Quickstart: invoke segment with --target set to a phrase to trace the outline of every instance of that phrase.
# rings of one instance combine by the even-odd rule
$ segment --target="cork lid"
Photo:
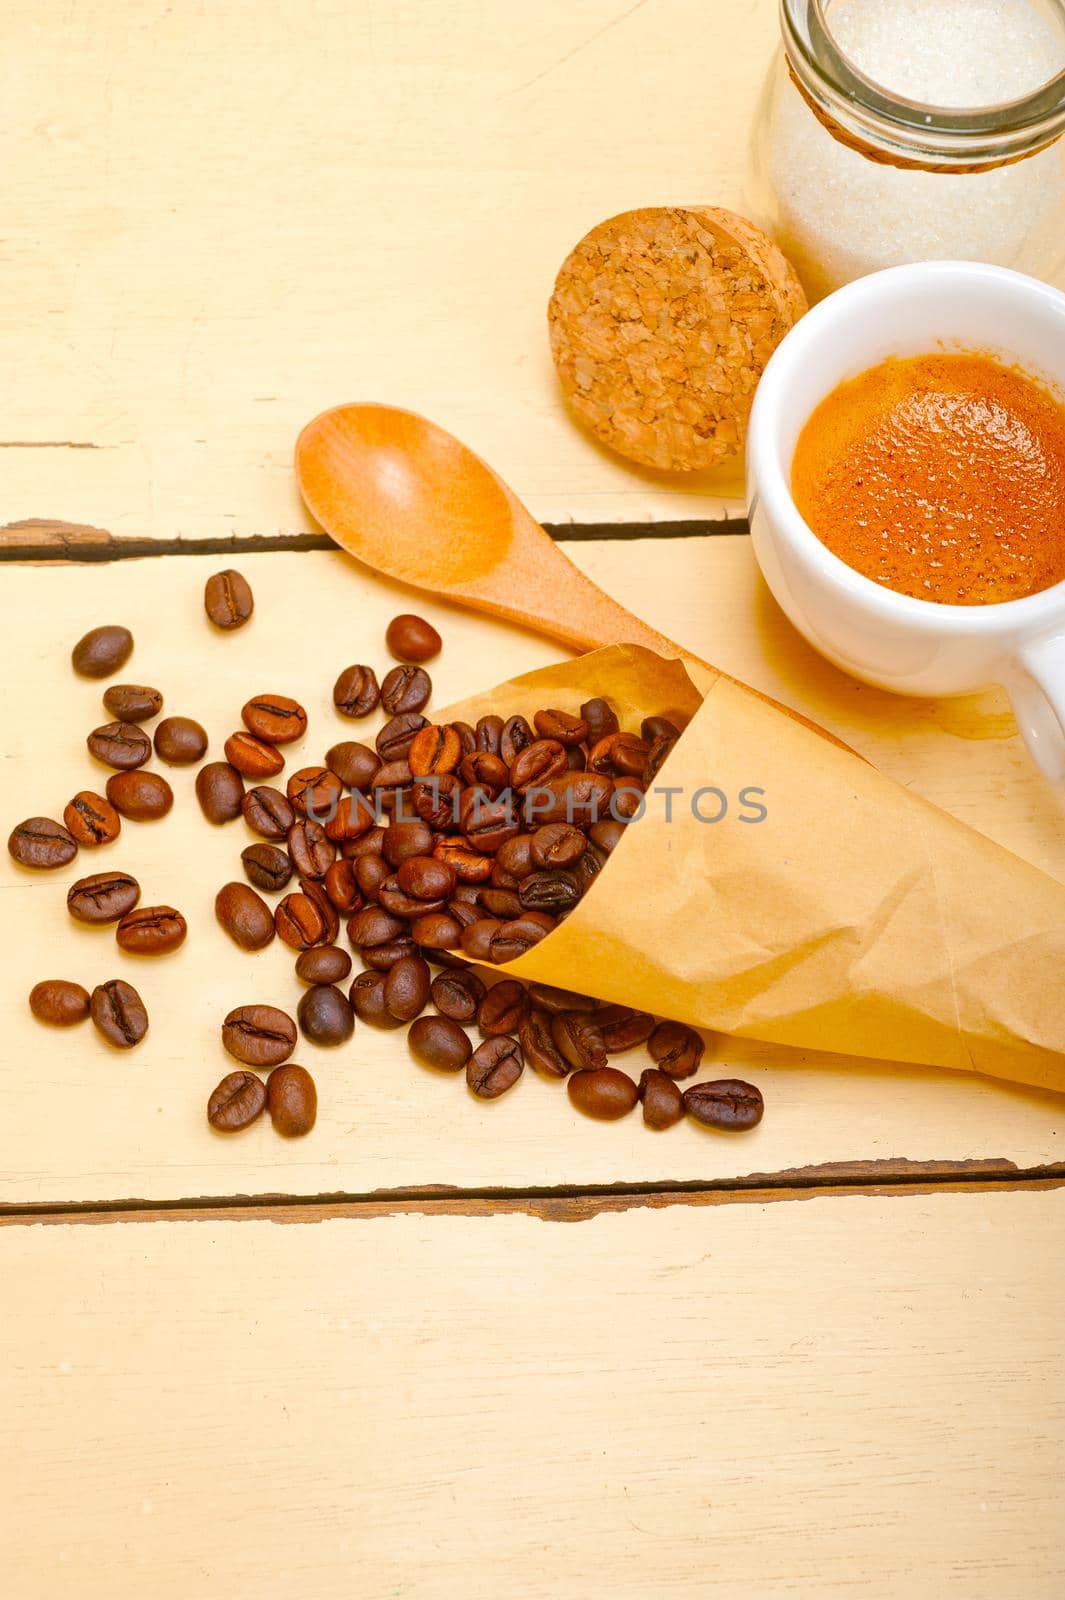
[[[660,470],[689,471],[711,468],[742,449],[755,388],[773,350],[806,309],[805,295],[791,265],[763,231],[734,212],[706,207],[636,209],[599,224],[579,242],[559,271],[548,312],[551,346],[562,387],[574,412],[604,443],[635,462]]]

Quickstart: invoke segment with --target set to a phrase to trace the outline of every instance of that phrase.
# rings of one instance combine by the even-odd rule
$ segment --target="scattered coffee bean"
[[[113,871],[95,874],[77,881],[68,889],[67,900],[68,911],[76,920],[93,925],[103,925],[119,921],[137,906],[140,896],[140,887],[136,879],[125,873]]]
[[[704,1050],[704,1042],[700,1034],[684,1024],[673,1021],[663,1021],[656,1026],[650,1035],[648,1042],[649,1053],[660,1069],[674,1079],[682,1079],[694,1075],[700,1064]]]
[[[316,766],[299,769],[291,775],[287,784],[288,797],[295,811],[301,816],[307,817],[323,826],[333,819],[338,805],[343,795],[343,787],[339,778],[327,767]]]
[[[227,1051],[243,1064],[253,1067],[277,1066],[292,1054],[298,1037],[295,1022],[278,1008],[262,1004],[251,1004],[235,1008],[227,1015],[222,1026],[222,1040]]]
[[[130,657],[133,647],[133,636],[127,628],[116,625],[104,625],[91,630],[83,636],[73,648],[71,660],[74,669],[79,675],[92,678],[101,678],[111,676],[121,668]]]
[[[300,1137],[310,1132],[316,1122],[317,1106],[317,1094],[314,1080],[306,1069],[294,1063],[288,1063],[274,1069],[270,1074],[267,1083],[267,1102],[274,1129],[283,1137]]]
[[[70,834],[80,847],[90,848],[109,843],[119,836],[121,825],[120,817],[116,809],[107,799],[92,791],[79,791],[64,809],[63,820]]]
[[[121,918],[116,929],[116,940],[120,948],[129,953],[150,956],[169,954],[182,945],[187,935],[187,924],[182,914],[169,906],[136,907]]]
[[[244,794],[241,805],[242,813],[246,822],[251,829],[266,839],[274,841],[286,839],[295,821],[295,812],[285,795],[275,788],[263,785],[252,788]]]
[[[331,747],[325,758],[325,764],[341,783],[353,789],[368,790],[382,764],[380,756],[367,745],[353,741],[343,741]]]
[[[129,820],[140,821],[156,820],[168,814],[173,805],[173,792],[167,780],[159,774],[141,769],[114,773],[107,781],[106,790],[108,799],[117,811]]]
[[[351,1037],[354,1027],[354,1012],[351,1004],[339,988],[320,984],[307,989],[300,999],[297,1014],[300,1028],[305,1036],[314,1044],[331,1047],[341,1044]]]
[[[456,1073],[466,1066],[472,1056],[472,1045],[466,1033],[457,1023],[447,1017],[421,1017],[412,1023],[407,1036],[409,1049],[417,1061],[436,1070]]]
[[[386,644],[390,652],[400,661],[423,663],[438,655],[442,647],[442,640],[436,629],[424,619],[414,614],[400,614],[389,623],[386,633]]]
[[[679,738],[681,730],[672,720],[657,715],[644,718],[641,725],[641,738],[649,744],[659,737],[669,738],[675,741]]]
[[[333,691],[334,705],[341,714],[350,718],[364,717],[376,710],[381,698],[381,692],[376,675],[371,667],[355,664],[344,669],[337,678]]]
[[[254,607],[252,591],[245,578],[238,572],[231,568],[210,576],[205,584],[204,603],[207,617],[217,628],[228,631],[242,627],[251,617]]]
[[[88,991],[75,982],[61,979],[39,981],[29,995],[29,1003],[32,1014],[38,1021],[59,1027],[68,1027],[84,1021],[90,1014],[90,997]]]
[[[336,845],[328,838],[324,829],[320,824],[308,819],[298,819],[290,829],[287,836],[288,850],[293,863],[301,877],[322,878],[336,858]]]
[[[387,973],[384,993],[386,1007],[397,1020],[410,1022],[421,1014],[429,1000],[431,977],[429,965],[425,959],[416,955],[402,958],[391,966]]]
[[[608,1054],[622,1053],[647,1042],[655,1028],[655,1019],[652,1015],[621,1006],[609,1006],[599,1010],[594,1017],[595,1028]]]
[[[230,735],[225,742],[224,751],[227,761],[245,777],[258,781],[275,776],[284,769],[284,758],[275,746],[257,738],[246,731],[241,730]]]
[[[442,971],[432,980],[430,992],[432,1001],[443,1016],[457,1022],[472,1022],[476,1017],[478,1008],[485,996],[486,990],[484,983],[477,974],[470,970]]]
[[[483,1099],[494,1099],[513,1087],[522,1074],[524,1063],[521,1046],[516,1039],[503,1035],[498,1035],[486,1039],[471,1055],[466,1068],[468,1086],[474,1094]]]
[[[274,938],[275,930],[273,913],[264,900],[247,884],[235,881],[224,885],[215,897],[215,916],[221,927],[240,948],[251,951],[265,948]]]
[[[92,992],[90,1005],[92,1019],[98,1030],[109,1043],[120,1049],[132,1048],[141,1042],[147,1033],[149,1024],[148,1015],[141,997],[133,986],[121,979],[112,979],[96,987]]]
[[[174,716],[163,719],[157,726],[154,733],[154,747],[158,757],[169,765],[191,765],[201,760],[208,749],[207,733],[199,723],[188,717]]]
[[[233,1132],[247,1127],[260,1116],[267,1102],[267,1087],[257,1075],[249,1071],[238,1070],[226,1075],[208,1098],[207,1118],[211,1127],[220,1132]]]
[[[514,979],[503,979],[487,990],[478,1007],[476,1020],[479,1032],[485,1038],[516,1032],[529,1010],[528,992],[523,984]]]
[[[559,1079],[566,1077],[571,1069],[571,1065],[557,1048],[553,1039],[550,1014],[534,1009],[522,1022],[519,1029],[519,1039],[526,1059],[539,1074],[548,1078]]]
[[[271,744],[278,745],[289,743],[301,738],[307,730],[307,714],[303,706],[293,699],[285,696],[268,694],[255,697],[243,706],[241,716],[247,730],[257,738]]]
[[[334,946],[339,935],[340,925],[339,913],[327,894],[322,880],[300,877],[299,882],[301,892],[314,903],[321,914],[323,925],[322,939],[318,942]]]
[[[357,1016],[360,1020],[378,1028],[391,1029],[404,1025],[389,1012],[385,1000],[386,971],[367,970],[357,974],[349,990],[349,999]]]
[[[210,823],[220,825],[240,816],[244,791],[244,783],[240,772],[228,762],[211,762],[199,770],[195,782],[195,789],[203,814]]]
[[[327,895],[337,911],[348,915],[361,908],[363,899],[357,880],[354,861],[342,858],[335,861],[327,868],[322,880]]]
[[[266,843],[255,843],[242,850],[241,858],[245,873],[250,883],[257,889],[272,892],[278,892],[286,887],[292,876],[293,865],[286,851],[274,845]]]
[[[594,1025],[594,1017],[582,1012],[566,1012],[555,1014],[550,1024],[552,1040],[562,1056],[574,1069],[593,1070],[605,1069],[608,1057]]]
[[[683,1098],[684,1109],[692,1118],[705,1126],[724,1131],[744,1131],[759,1125],[764,1112],[764,1102],[760,1091],[754,1086],[741,1080],[724,1079],[696,1084],[684,1091]]]
[[[333,944],[310,948],[301,953],[295,964],[296,975],[305,983],[320,985],[340,983],[350,975],[352,966],[351,956]]]
[[[684,1103],[682,1093],[673,1079],[657,1068],[647,1068],[641,1075],[638,1088],[638,1094],[643,1106],[643,1122],[654,1130],[663,1130],[676,1124],[684,1116]]]
[[[391,718],[379,731],[375,739],[375,749],[385,763],[406,759],[413,740],[417,733],[427,725],[427,720],[417,712],[404,712]]]
[[[303,892],[294,892],[285,896],[278,905],[274,913],[275,928],[278,936],[290,948],[301,951],[325,939],[326,925],[321,909]]]
[[[157,689],[146,686],[118,684],[109,686],[104,692],[103,703],[105,708],[115,720],[126,723],[141,723],[159,715],[163,705],[163,696]]]
[[[150,756],[152,748],[151,741],[146,733],[137,725],[114,722],[98,728],[88,735],[86,741],[90,754],[106,765],[123,770],[130,770],[143,766]]]
[[[421,667],[401,665],[393,668],[386,675],[381,686],[380,696],[382,709],[391,717],[421,712],[430,698],[432,686],[430,677]]]
[[[586,1115],[601,1120],[616,1120],[628,1114],[637,1103],[638,1092],[636,1083],[620,1070],[605,1066],[600,1068],[575,1071],[568,1079],[567,1088],[571,1103]]]

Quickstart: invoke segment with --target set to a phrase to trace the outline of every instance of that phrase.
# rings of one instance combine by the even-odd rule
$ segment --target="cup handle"
[[[1024,645],[1019,649],[1007,688],[1017,722],[1033,759],[1053,784],[1065,783],[1065,634]]]

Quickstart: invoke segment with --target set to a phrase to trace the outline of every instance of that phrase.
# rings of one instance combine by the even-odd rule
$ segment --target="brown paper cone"
[[[635,646],[615,646],[519,678],[448,710],[440,720],[534,712],[548,705],[573,711],[594,694],[610,699],[626,729],[637,729],[643,715],[673,713],[690,723],[648,796],[645,815],[633,825],[578,908],[542,944],[501,970],[727,1033],[823,1051],[970,1070],[1062,1091],[1065,1083],[1065,887],[891,781],[731,680],[684,669]],[[717,823],[696,820],[691,798],[712,786],[728,797],[728,811]],[[764,821],[742,821],[741,790],[763,790]],[[705,816],[720,811],[720,799],[705,792],[698,803]]]

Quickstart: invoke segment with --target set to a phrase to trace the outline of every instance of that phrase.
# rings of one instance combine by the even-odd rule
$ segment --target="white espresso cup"
[[[979,263],[946,261],[900,266],[860,279],[828,297],[801,319],[772,356],[757,390],[747,441],[748,509],[755,554],[772,594],[800,633],[834,664],[867,683],[902,694],[932,697],[964,695],[996,683],[1005,686],[1030,753],[1050,780],[1065,782],[1065,582],[1028,597],[996,604],[961,606],[916,599],[882,586],[846,565],[820,541],[799,513],[790,489],[792,461],[799,435],[814,409],[836,386],[888,358],[956,349],[990,354],[1065,391],[1065,294],[1015,272]]]

